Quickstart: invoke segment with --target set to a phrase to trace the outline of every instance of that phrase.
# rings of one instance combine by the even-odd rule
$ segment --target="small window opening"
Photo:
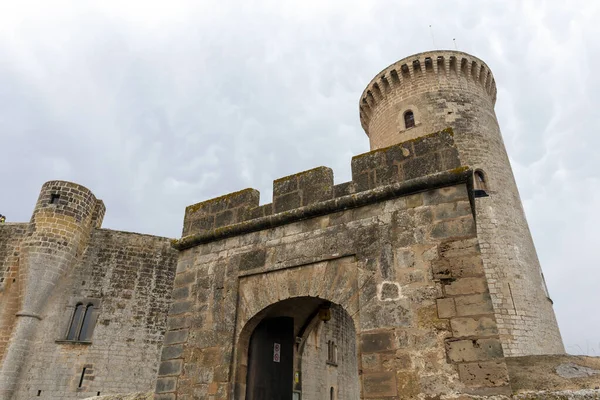
[[[411,128],[415,126],[414,114],[411,110],[407,110],[404,115],[405,129],[407,129]]]
[[[378,84],[376,83],[374,84],[373,85],[373,90],[376,96],[376,98],[381,99],[382,97],[382,93],[380,88]]]
[[[39,390],[37,392],[37,397],[40,397],[42,392],[43,391]]]
[[[409,68],[407,64],[403,64],[401,67],[401,70],[403,77],[407,79],[411,77],[410,76]]]
[[[60,195],[58,194],[51,194],[50,204],[58,204],[59,198],[60,200]]]
[[[385,90],[385,92],[389,92],[390,88],[390,85],[388,80],[384,75],[382,78],[381,76],[381,81]]]
[[[487,188],[485,177],[482,171],[475,171],[475,188],[478,189],[482,190],[486,190]]]
[[[438,70],[438,74],[441,71],[445,71],[444,61],[444,57],[442,56],[438,56],[437,60]]]
[[[85,366],[82,371],[78,387],[81,388],[83,383],[84,378],[86,370]]]
[[[337,364],[337,346],[334,341],[330,340],[329,342],[328,340],[328,355],[327,362],[333,364]]]
[[[331,387],[330,390],[330,400],[335,400],[335,391],[333,387]]]
[[[413,70],[415,73],[419,73],[422,72],[421,69],[420,61],[418,60],[414,60],[412,64],[413,66]]]
[[[69,329],[67,335],[67,340],[78,341],[89,341],[91,338],[94,325],[93,320],[94,308],[93,304],[88,304],[86,307],[83,303],[78,303],[75,308]]]
[[[371,91],[367,91],[367,99],[370,100],[369,104],[376,104],[375,99]]]
[[[102,392],[98,391],[97,394],[97,396],[100,396],[100,393]]]
[[[433,63],[431,58],[430,57],[426,57],[428,58],[425,58],[425,63],[426,71],[433,72]]]
[[[463,58],[461,61],[461,73],[466,76],[467,74],[468,67],[468,63],[467,59]]]
[[[487,197],[489,196],[487,192],[488,189],[485,175],[482,170],[478,170],[474,172],[474,178],[473,182],[474,190],[474,197]]]
[[[449,59],[449,68],[451,72],[457,73],[457,65],[456,58],[455,56],[451,56]]]

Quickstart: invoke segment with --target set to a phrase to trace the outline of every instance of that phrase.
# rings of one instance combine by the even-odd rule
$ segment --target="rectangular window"
[[[91,342],[93,333],[99,312],[99,300],[95,299],[86,299],[77,302],[72,312],[70,322],[66,332],[66,338],[59,340],[60,341],[64,340],[69,341],[87,343]]]
[[[329,342],[328,340],[328,350],[327,363],[330,364],[337,365],[337,346],[334,341],[330,340]]]

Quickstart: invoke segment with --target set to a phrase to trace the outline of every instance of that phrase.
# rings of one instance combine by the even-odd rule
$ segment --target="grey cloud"
[[[12,220],[28,221],[41,183],[51,179],[73,180],[90,188],[108,204],[105,227],[175,237],[180,234],[185,205],[247,187],[260,189],[262,203],[270,202],[272,179],[321,165],[333,167],[337,183],[350,179],[350,156],[368,151],[368,141],[358,121],[358,99],[367,82],[381,70],[403,56],[433,48],[454,48],[454,37],[459,48],[485,59],[494,72],[499,89],[497,112],[566,345],[571,352],[600,352],[600,319],[593,308],[600,300],[592,282],[599,278],[594,248],[600,238],[597,206],[600,195],[597,127],[600,83],[593,66],[600,64],[597,41],[599,8],[592,0],[573,7],[558,1],[461,1],[451,2],[429,1],[308,1],[298,2],[181,2],[160,6],[153,3],[67,2],[61,7],[42,5],[32,8],[16,5],[0,17],[0,130],[4,150],[0,162],[5,190],[0,196],[0,211]]]

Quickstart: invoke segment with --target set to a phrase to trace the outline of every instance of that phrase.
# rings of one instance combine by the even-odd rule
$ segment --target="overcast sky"
[[[184,208],[190,204],[250,186],[261,191],[261,204],[270,202],[273,179],[322,165],[333,168],[337,184],[350,179],[350,157],[368,151],[368,141],[359,123],[358,102],[362,90],[376,73],[402,57],[434,48],[455,48],[479,56],[492,68],[498,87],[497,114],[568,352],[600,355],[600,278],[597,250],[600,243],[600,157],[596,154],[600,146],[600,78],[597,70],[600,65],[600,1],[580,1],[397,1],[304,0],[244,1],[50,1],[0,0],[0,177],[0,212],[13,222],[29,220],[42,183],[56,179],[74,181],[91,189],[107,206],[104,228],[180,237]]]

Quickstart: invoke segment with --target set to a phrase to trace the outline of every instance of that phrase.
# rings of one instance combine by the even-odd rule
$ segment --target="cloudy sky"
[[[28,221],[42,183],[58,178],[77,182],[89,188],[107,204],[106,228],[179,237],[185,205],[251,186],[262,192],[261,204],[270,202],[272,179],[322,165],[333,167],[337,184],[350,179],[350,156],[368,151],[368,142],[358,119],[358,98],[369,80],[384,67],[405,56],[432,48],[457,48],[486,60],[499,84],[496,110],[568,352],[600,355],[600,263],[595,252],[600,240],[600,157],[595,154],[600,146],[600,74],[593,72],[600,64],[600,1],[549,1],[509,0],[487,1],[367,0],[237,1],[44,1],[37,2],[0,0],[0,177],[0,211],[11,221]]]

